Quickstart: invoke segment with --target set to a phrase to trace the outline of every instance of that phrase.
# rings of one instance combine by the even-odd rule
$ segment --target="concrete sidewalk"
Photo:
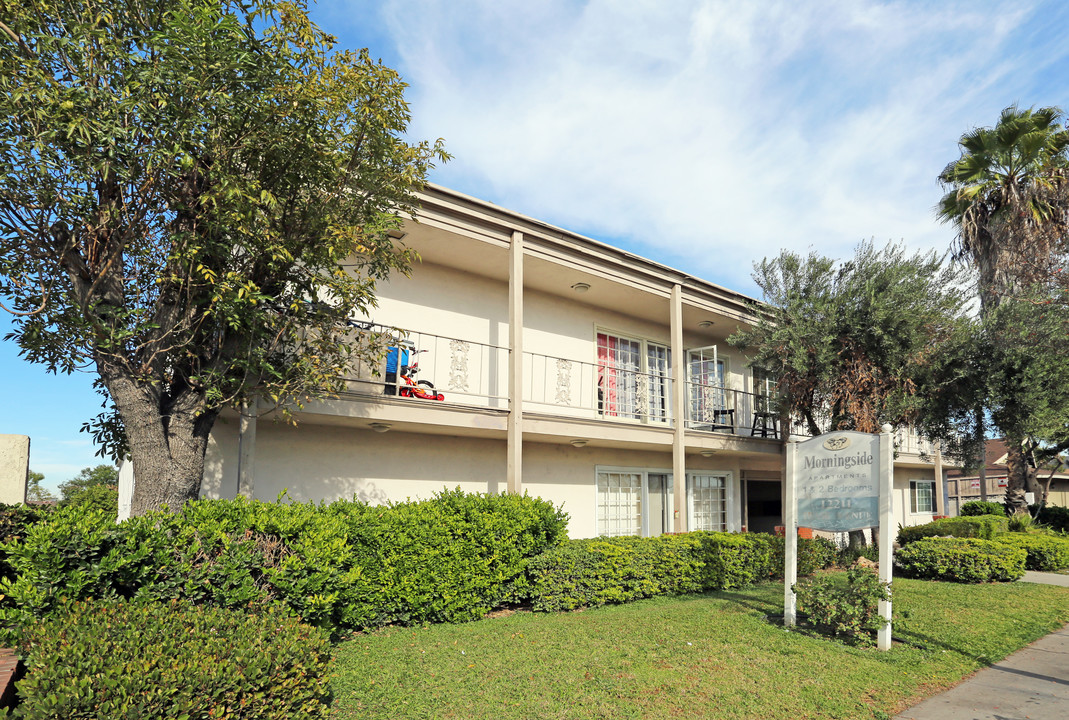
[[[1069,625],[991,666],[983,669],[948,691],[928,699],[896,716],[894,720],[1066,720],[1069,716]],[[1022,581],[1069,586],[1069,576],[1049,573],[1028,572]]]

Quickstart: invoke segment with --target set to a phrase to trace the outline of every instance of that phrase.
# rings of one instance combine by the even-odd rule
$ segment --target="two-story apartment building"
[[[378,287],[378,309],[363,321],[398,338],[389,366],[355,368],[342,397],[305,402],[295,426],[262,418],[228,416],[216,423],[208,453],[202,493],[207,496],[273,499],[285,490],[296,501],[357,497],[373,504],[428,496],[447,487],[483,492],[524,492],[562,504],[570,515],[570,537],[714,529],[768,531],[781,522],[783,432],[768,405],[771,381],[754,373],[725,339],[752,319],[749,297],[602,243],[437,186],[422,192],[418,222],[406,222],[402,241],[422,256],[409,277],[397,275]],[[903,434],[895,473],[896,505],[902,525],[926,521],[942,508],[941,469],[923,456],[917,438]],[[406,358],[420,367],[415,378],[434,385],[430,398],[414,396],[395,373]]]

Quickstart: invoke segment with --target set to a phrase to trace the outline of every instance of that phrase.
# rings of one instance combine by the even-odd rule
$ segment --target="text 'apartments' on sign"
[[[879,525],[879,436],[851,431],[842,431],[805,441],[797,444],[796,479],[799,526],[833,532],[845,532]]]

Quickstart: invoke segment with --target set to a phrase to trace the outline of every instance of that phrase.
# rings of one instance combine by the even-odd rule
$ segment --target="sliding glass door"
[[[655,536],[674,531],[674,490],[673,475],[668,471],[631,468],[597,468],[597,534],[607,536]],[[690,530],[727,530],[731,525],[728,515],[731,498],[731,473],[687,473],[687,525]]]

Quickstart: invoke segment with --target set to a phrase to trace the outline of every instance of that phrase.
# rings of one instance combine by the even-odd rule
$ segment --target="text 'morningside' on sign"
[[[798,525],[831,532],[845,532],[879,525],[879,436],[851,431],[843,431],[797,443],[796,486],[798,509]]]

